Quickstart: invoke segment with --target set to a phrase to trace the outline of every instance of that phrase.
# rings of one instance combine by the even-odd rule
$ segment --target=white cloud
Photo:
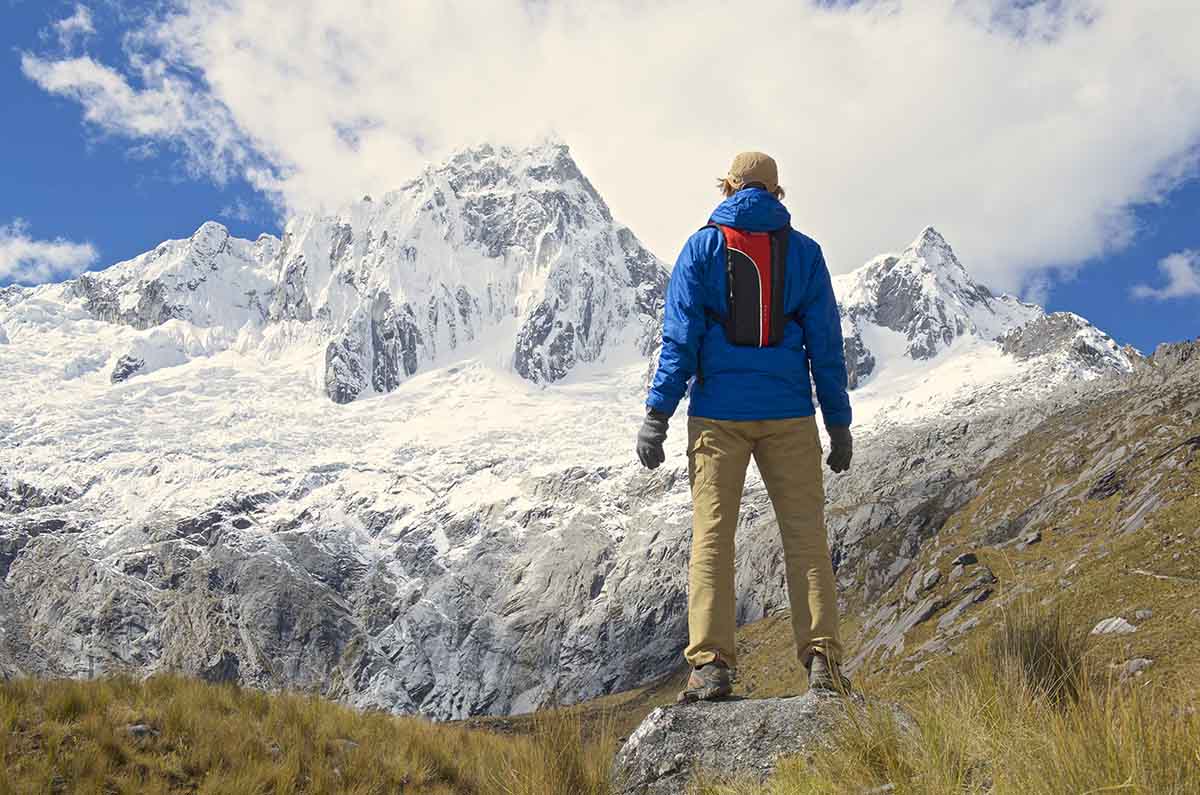
[[[135,88],[124,74],[87,56],[48,59],[25,53],[21,62],[23,73],[46,91],[75,99],[84,107],[84,119],[103,130],[137,139],[172,142],[186,154],[186,163],[193,174],[211,176],[221,183],[237,169],[255,161],[224,104],[210,94],[197,90],[191,81],[174,73],[160,61],[134,61],[141,87]]]
[[[74,46],[76,39],[84,40],[96,32],[90,10],[82,4],[77,4],[72,15],[54,23],[54,28],[61,46],[65,50],[69,50]]]
[[[1167,284],[1161,288],[1155,288],[1145,284],[1135,285],[1132,289],[1133,298],[1163,300],[1169,299],[1200,296],[1200,250],[1186,250],[1168,255],[1158,263],[1158,267],[1167,280]]]
[[[219,216],[223,218],[240,221],[246,223],[251,221],[254,217],[253,212],[243,199],[239,198],[232,203],[226,205],[219,212]]]
[[[91,243],[73,243],[60,238],[53,240],[37,240],[29,237],[27,224],[20,218],[7,225],[0,225],[0,281],[10,281],[31,284],[57,280],[76,275],[97,261],[98,253]]]
[[[191,0],[132,39],[129,76],[87,59],[24,59],[25,71],[45,89],[79,99],[89,120],[120,135],[182,141],[193,170],[238,171],[291,210],[324,208],[396,186],[452,147],[484,140],[521,144],[552,133],[565,140],[619,218],[669,261],[717,200],[711,184],[739,149],[760,148],[777,156],[795,225],[823,242],[833,270],[846,271],[877,252],[902,246],[929,222],[939,227],[979,277],[1006,291],[1129,242],[1136,229],[1131,204],[1159,201],[1178,180],[1193,173],[1200,139],[1200,66],[1193,49],[1200,36],[1200,5],[1176,0],[1047,0],[1030,4],[989,0],[867,0],[857,3],[766,0],[736,19],[722,0],[629,3],[433,0],[403,4],[306,0]]]
[[[1027,278],[1020,295],[1021,300],[1044,307],[1047,306],[1050,294],[1054,285],[1052,273],[1040,273]]]

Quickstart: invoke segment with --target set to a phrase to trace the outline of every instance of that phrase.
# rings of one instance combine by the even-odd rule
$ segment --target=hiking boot
[[[692,670],[684,690],[678,694],[677,703],[688,703],[704,700],[716,700],[730,695],[732,691],[730,670],[726,664],[719,659]]]
[[[851,681],[841,672],[839,663],[830,661],[823,653],[817,652],[812,655],[807,667],[808,672],[809,689],[845,695],[851,692]]]

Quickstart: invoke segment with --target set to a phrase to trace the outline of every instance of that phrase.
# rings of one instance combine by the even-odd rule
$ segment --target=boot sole
[[[718,687],[693,690],[686,690],[679,693],[675,702],[681,704],[694,703],[700,701],[715,701],[732,695],[732,687]]]

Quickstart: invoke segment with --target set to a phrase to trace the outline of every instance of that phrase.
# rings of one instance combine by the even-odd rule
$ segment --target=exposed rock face
[[[361,337],[349,336],[339,340],[329,342],[327,346],[324,371],[326,392],[335,403],[343,404],[351,402],[361,394],[368,384],[368,373],[364,369],[364,354]]]
[[[876,359],[866,347],[863,341],[861,331],[856,331],[844,339],[844,353],[847,370],[848,389],[856,389],[865,378],[872,374],[876,365]]]
[[[1076,360],[1088,366],[1101,368],[1112,365],[1127,370],[1128,354],[1120,349],[1107,335],[1100,332],[1084,319],[1071,313],[1061,312],[1041,317],[1025,325],[1007,332],[999,339],[1002,350],[1023,361],[1056,350],[1069,350]]]
[[[376,297],[371,313],[371,346],[374,353],[371,383],[375,391],[381,393],[393,391],[402,381],[417,371],[422,337],[411,307],[406,305],[398,311],[388,294],[382,293]],[[471,309],[477,309],[465,292],[460,295],[460,310],[465,322],[470,317]],[[327,362],[326,373],[330,369]]]
[[[359,507],[359,516],[376,526],[359,537],[320,520],[325,508],[290,506],[290,519],[275,513],[282,506],[274,494],[242,498],[189,518],[128,526],[105,535],[103,550],[90,549],[85,516],[45,495],[27,493],[16,504],[46,507],[0,517],[0,556],[8,570],[0,595],[7,633],[0,640],[0,661],[14,670],[53,676],[91,676],[131,668],[147,671],[169,668],[211,677],[217,669],[250,686],[308,688],[359,706],[447,717],[529,710],[557,691],[583,698],[633,686],[675,664],[686,625],[684,590],[686,535],[682,514],[655,518],[642,509],[629,515],[630,533],[613,538],[605,525],[626,494],[654,494],[627,473],[609,482],[605,474],[572,470],[526,482],[518,498],[498,497],[458,510],[452,504],[465,498],[417,457],[397,484],[433,483],[451,493],[408,522],[380,491]],[[471,462],[446,474],[450,481],[471,481]],[[482,470],[513,478],[520,461]],[[309,489],[330,475],[311,472]],[[369,539],[386,531],[395,541]]]
[[[11,306],[22,300],[28,295],[34,291],[30,288],[19,285],[9,285],[4,287],[0,287],[0,306]]]
[[[114,383],[118,383],[126,380],[135,374],[144,367],[145,361],[127,354],[119,357],[110,375],[110,380]]]
[[[87,433],[74,433],[78,420],[58,404],[40,410],[29,445],[0,450],[0,466],[38,484],[13,487],[0,520],[0,555],[7,567],[0,603],[8,633],[0,643],[0,665],[26,673],[85,676],[132,666],[145,672],[170,667],[266,687],[309,687],[352,704],[445,717],[529,710],[550,697],[581,699],[641,684],[676,665],[686,638],[686,568],[690,521],[681,431],[672,430],[670,464],[649,474],[638,469],[629,450],[637,420],[603,392],[595,401],[546,404],[489,427],[486,417],[516,411],[495,379],[461,394],[482,371],[448,369],[445,390],[433,388],[403,424],[388,415],[417,407],[363,404],[352,421],[298,393],[271,394],[281,383],[234,375],[217,434],[204,430],[212,420],[211,401],[179,401],[187,391],[170,387],[171,402],[107,405],[112,424],[87,419]],[[865,433],[851,474],[829,480],[829,529],[842,593],[854,610],[887,591],[954,510],[978,493],[977,473],[1046,415],[1080,397],[1062,398],[968,421],[951,417],[875,438]],[[752,475],[742,507],[737,548],[738,618],[745,622],[786,607],[778,532],[762,483]],[[90,479],[61,492],[55,463],[32,463],[31,452],[61,449],[68,461],[97,460]],[[450,426],[485,424],[456,441],[437,435],[435,445],[410,435],[449,415]],[[966,597],[937,594],[912,617],[919,623]],[[899,654],[904,636],[881,618],[877,625]],[[642,368],[637,366],[630,404],[640,402]],[[158,506],[150,512],[124,506],[126,498]],[[480,408],[464,417],[463,400]]]
[[[613,761],[613,778],[621,795],[675,795],[685,790],[692,777],[700,771],[735,780],[766,780],[782,756],[809,755],[820,748],[831,746],[838,726],[847,719],[847,709],[861,709],[861,698],[849,701],[811,691],[802,696],[786,698],[733,700],[718,702],[705,702],[655,709],[630,736]],[[903,726],[912,722],[896,708],[896,720]]]

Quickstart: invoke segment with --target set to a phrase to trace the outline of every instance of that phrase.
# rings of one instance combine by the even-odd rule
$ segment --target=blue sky
[[[26,220],[32,237],[91,241],[99,251],[98,269],[149,250],[162,240],[189,236],[204,220],[218,219],[241,237],[277,231],[276,212],[244,180],[234,179],[223,185],[190,175],[176,152],[162,145],[139,150],[135,143],[83,123],[79,103],[49,94],[22,73],[21,52],[41,49],[41,37],[55,21],[72,15],[75,3],[26,0],[0,0],[0,86],[5,124],[0,125],[0,212],[0,226],[18,218]],[[119,58],[119,32],[96,21],[99,31],[90,48],[99,61]],[[242,219],[221,211],[240,207]]]
[[[206,219],[218,219],[240,237],[278,231],[283,213],[305,209],[401,183],[425,160],[459,143],[494,138],[521,141],[548,130],[565,139],[615,211],[666,260],[712,201],[708,173],[670,194],[645,198],[644,170],[626,153],[643,146],[665,170],[721,160],[741,139],[727,130],[696,131],[694,101],[682,102],[665,122],[655,90],[670,98],[686,90],[670,74],[646,88],[645,107],[633,107],[619,94],[612,98],[636,119],[680,126],[669,147],[648,123],[614,126],[609,116],[543,97],[531,109],[487,108],[491,91],[477,88],[477,74],[449,84],[444,61],[414,55],[407,74],[351,54],[372,45],[368,34],[381,26],[364,11],[362,29],[311,8],[312,26],[326,25],[316,47],[334,47],[317,72],[303,60],[269,69],[305,46],[260,41],[261,18],[251,4],[229,2],[218,20],[212,6],[173,18],[137,19],[151,4],[100,0],[87,7],[93,32],[78,30],[62,41],[55,23],[78,14],[76,2],[0,0],[0,91],[5,122],[0,128],[0,233],[42,243],[92,244],[95,257],[62,255],[79,267],[101,268],[149,249],[162,240],[187,236]],[[964,157],[950,156],[959,139],[923,148],[932,132],[862,143],[843,168],[812,162],[790,180],[787,165],[801,162],[802,151],[766,123],[740,131],[753,146],[782,150],[785,186],[807,178],[825,187],[819,193],[793,189],[788,205],[836,255],[835,270],[846,271],[876,252],[900,248],[927,222],[941,228],[969,268],[995,287],[1045,299],[1049,309],[1074,311],[1141,350],[1200,334],[1200,296],[1187,281],[1200,271],[1200,191],[1194,159],[1200,133],[1169,121],[1169,108],[1196,98],[1200,73],[1180,76],[1180,91],[1159,97],[1163,118],[1145,117],[1146,108],[1121,108],[1129,95],[1108,93],[1114,120],[1132,113],[1172,128],[1157,134],[1129,127],[1127,142],[1086,141],[1041,153],[981,135],[977,158],[970,144],[971,126],[963,121]],[[588,41],[573,40],[545,19],[510,22],[514,49],[488,52],[497,20],[482,20],[479,31],[456,19],[465,47],[478,35],[490,69],[541,79],[537,63],[527,61],[522,36],[548,52],[579,50],[657,23],[650,17],[593,19]],[[83,58],[128,82],[107,100],[76,88],[91,78],[33,75],[22,59],[30,54],[51,65]],[[1022,17],[1022,37],[1039,24],[1063,41],[1036,54],[1039,75],[1063,59],[1073,42],[1058,17]],[[948,59],[979,50],[978,34],[957,22],[944,28]],[[174,126],[148,124],[126,94],[184,118]],[[865,99],[828,118],[832,133],[848,141],[839,123],[857,131]],[[796,26],[846,20],[853,11],[820,9],[796,17]],[[133,64],[158,57],[174,84],[156,84]],[[1013,110],[1059,117],[1094,112],[1082,106]],[[938,83],[948,98],[921,113],[944,113],[965,94]],[[222,40],[186,50],[223,25],[235,42],[222,51]],[[181,109],[154,101],[181,85],[190,93]],[[222,108],[219,132],[186,116]],[[991,39],[1000,73],[1015,49]],[[1113,33],[1113,58],[1096,63],[1096,73],[1119,63],[1121,40]],[[1094,175],[1125,170],[1125,181],[1093,181]],[[270,98],[293,93],[297,102],[269,109]],[[929,36],[930,19],[911,19],[916,35]],[[432,17],[408,21],[411,28],[449,24]],[[581,70],[560,93],[590,84]],[[156,33],[150,43],[127,38],[144,27]],[[980,129],[1003,125],[981,108]],[[863,90],[893,96],[898,87],[883,84]],[[905,18],[887,36],[903,43]],[[237,71],[254,67],[255,81],[239,81]],[[1154,67],[1179,77],[1179,61]],[[282,113],[295,113],[285,129],[272,123]],[[1169,278],[1164,259],[1176,275],[1174,293],[1165,291]],[[881,187],[868,178],[894,168]],[[1119,74],[1097,90],[1120,89]],[[1062,100],[1069,105],[1082,94],[1076,86]],[[965,107],[946,117],[955,122],[969,115]],[[815,134],[805,145],[810,150],[826,141]],[[916,72],[901,85],[929,80]],[[680,60],[696,56],[681,43]],[[933,104],[928,87],[915,96]],[[909,109],[887,107],[890,119]],[[242,64],[247,52],[262,61]],[[381,43],[384,53],[403,42]],[[461,104],[438,100],[459,94]],[[0,268],[0,285],[13,279]]]

